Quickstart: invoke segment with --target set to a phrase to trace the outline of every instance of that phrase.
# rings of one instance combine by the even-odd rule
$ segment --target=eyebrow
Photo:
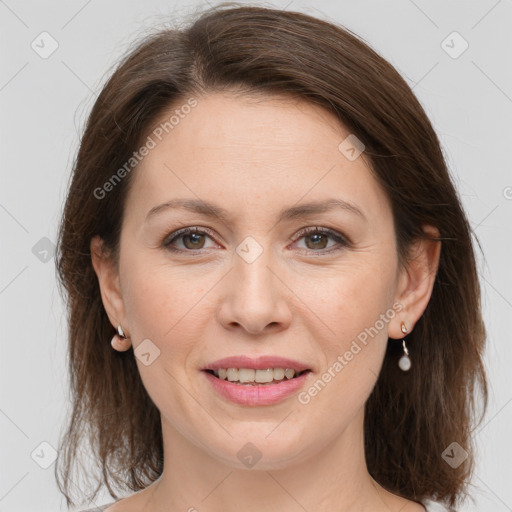
[[[365,220],[367,220],[362,211],[356,205],[335,197],[323,200],[310,202],[284,209],[278,214],[278,222],[300,218],[339,209],[353,213]],[[213,218],[215,218],[225,223],[229,222],[233,216],[225,209],[208,201],[197,199],[184,199],[178,198],[163,203],[152,208],[146,215],[146,221],[151,217],[159,213],[169,209],[183,209]]]

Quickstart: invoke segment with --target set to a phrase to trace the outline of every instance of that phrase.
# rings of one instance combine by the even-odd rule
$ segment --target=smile
[[[309,370],[305,370],[300,372],[289,368],[271,368],[263,369],[241,368],[220,368],[216,370],[206,370],[211,372],[220,379],[242,384],[252,385],[277,383],[285,379],[290,380]]]
[[[296,373],[294,369],[272,368],[255,370],[248,368],[220,368],[216,370],[202,370],[213,389],[220,397],[238,405],[251,406],[261,406],[275,404],[284,400],[297,393],[304,385],[312,370],[306,370]]]

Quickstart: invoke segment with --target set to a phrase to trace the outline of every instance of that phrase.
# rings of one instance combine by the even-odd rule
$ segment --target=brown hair
[[[437,226],[443,245],[431,300],[407,341],[415,370],[405,374],[396,367],[401,344],[388,343],[382,371],[365,407],[365,447],[368,470],[374,479],[387,490],[416,501],[426,498],[445,500],[452,506],[461,501],[473,470],[474,458],[471,431],[480,389],[482,398],[482,417],[487,407],[487,381],[482,359],[486,334],[481,314],[480,288],[471,238],[472,232],[448,172],[439,141],[430,122],[413,92],[394,68],[350,30],[301,13],[227,3],[204,11],[183,29],[165,29],[144,38],[132,52],[125,56],[102,90],[90,113],[78,152],[60,227],[58,246],[58,276],[65,290],[69,317],[69,364],[73,410],[67,430],[62,438],[55,472],[59,487],[70,506],[74,482],[71,471],[86,432],[98,472],[93,499],[104,482],[113,498],[119,498],[111,484],[125,490],[140,491],[159,477],[164,466],[160,414],[142,384],[132,352],[114,352],[109,343],[114,331],[102,304],[97,278],[91,264],[90,243],[92,236],[100,235],[116,260],[125,198],[132,179],[129,172],[101,199],[96,192],[129,160],[158,117],[183,98],[215,91],[295,95],[329,110],[365,144],[365,155],[392,204],[399,260],[404,262],[413,239],[424,236],[422,224]],[[464,463],[453,469],[441,454],[454,441],[470,454]]]

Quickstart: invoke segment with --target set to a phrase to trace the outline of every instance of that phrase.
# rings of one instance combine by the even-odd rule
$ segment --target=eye
[[[316,227],[302,229],[295,237],[296,240],[304,239],[310,243],[306,243],[306,251],[316,253],[330,253],[351,245],[349,240],[341,234],[328,228]],[[203,249],[207,249],[215,246],[205,247],[205,238],[213,239],[214,233],[206,228],[190,227],[192,228],[184,228],[172,233],[164,240],[163,245],[166,249],[175,252],[198,252]],[[334,240],[339,247],[331,248],[326,249],[329,239]],[[175,247],[178,242],[182,243],[183,247]]]
[[[177,252],[194,252],[201,249],[208,248],[204,246],[205,237],[209,237],[214,234],[205,228],[200,229],[196,227],[191,228],[184,228],[173,233],[168,237],[166,239],[163,244],[169,250]],[[177,241],[182,241],[184,248],[177,248],[172,246]]]
[[[304,239],[306,242],[306,249],[312,252],[332,252],[351,245],[346,237],[335,231],[326,228],[314,227],[312,228],[307,228],[299,232],[296,236],[299,236],[298,240]],[[329,238],[335,241],[339,247],[332,249],[332,247],[325,251]]]

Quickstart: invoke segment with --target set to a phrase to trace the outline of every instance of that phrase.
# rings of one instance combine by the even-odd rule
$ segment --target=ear
[[[98,236],[91,238],[90,248],[92,263],[93,267],[98,278],[101,294],[102,301],[110,321],[116,330],[120,323],[126,334],[125,310],[121,290],[118,270],[116,264],[112,259],[104,247],[103,240]]]
[[[414,241],[410,253],[410,258],[399,271],[398,282],[395,297],[395,301],[400,303],[404,307],[390,325],[388,335],[392,338],[398,339],[404,336],[400,328],[401,322],[404,322],[409,333],[413,330],[414,326],[425,310],[430,299],[438,269],[441,247],[440,235],[438,229],[430,225],[424,225],[423,230],[428,238],[419,238]]]

